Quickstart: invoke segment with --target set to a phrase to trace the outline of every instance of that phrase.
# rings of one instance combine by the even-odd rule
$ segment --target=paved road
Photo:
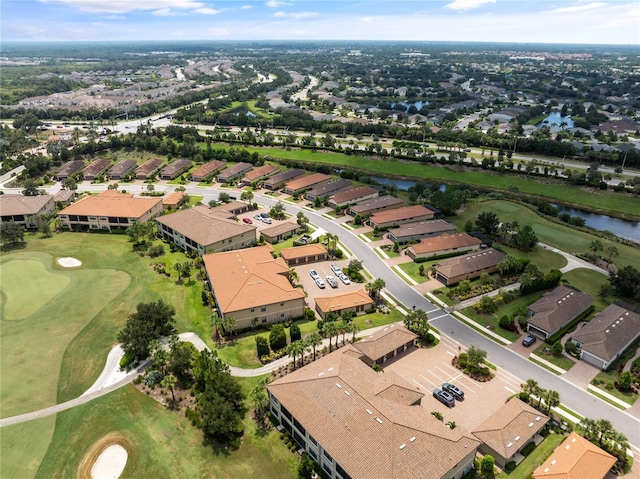
[[[624,411],[618,409],[601,400],[510,350],[496,343],[457,320],[433,304],[399,278],[383,260],[366,244],[330,219],[324,217],[318,212],[287,204],[286,211],[294,216],[301,211],[310,219],[312,223],[325,230],[339,235],[341,241],[364,265],[374,278],[381,278],[385,281],[387,290],[399,303],[407,308],[414,306],[427,312],[431,323],[444,334],[466,346],[475,345],[488,352],[488,359],[492,363],[524,381],[530,378],[537,380],[543,388],[556,390],[561,394],[562,403],[584,416],[596,419],[601,418],[607,419],[628,438],[631,445],[640,446],[640,420]],[[53,413],[86,402],[87,398],[93,398],[101,395],[102,390],[50,408]],[[217,198],[218,190],[189,186],[185,192],[205,196],[205,204],[211,199]],[[278,200],[270,197],[256,195],[256,201],[267,206],[273,206]],[[8,418],[0,421],[0,426],[4,426],[16,418]],[[145,187],[126,187],[130,191],[139,191]],[[123,384],[117,383],[109,387],[110,392]]]

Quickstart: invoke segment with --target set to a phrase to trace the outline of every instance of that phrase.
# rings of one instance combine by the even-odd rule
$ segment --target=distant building
[[[214,160],[201,165],[197,168],[191,172],[191,180],[197,182],[202,182],[207,181],[212,178],[215,174],[221,170],[226,167],[226,163],[222,161]]]
[[[273,176],[269,178],[263,183],[263,188],[270,190],[277,190],[283,187],[285,183],[296,178],[304,175],[305,174],[304,170],[300,169],[290,169],[279,173],[277,173]]]
[[[451,223],[442,219],[435,219],[433,220],[423,221],[405,224],[397,228],[390,230],[387,236],[391,241],[402,244],[425,238],[435,237],[444,234],[456,234],[456,227]]]
[[[60,202],[61,204],[66,206],[72,202],[76,195],[76,191],[69,189],[64,189],[57,192],[54,196],[53,200],[56,205]]]
[[[125,159],[115,164],[109,171],[109,178],[112,180],[122,180],[137,167],[137,161],[129,159]]]
[[[328,175],[321,173],[313,173],[313,174],[297,177],[293,180],[289,181],[285,184],[284,191],[286,194],[293,195],[301,193],[319,184],[330,179]]]
[[[312,243],[310,244],[281,249],[280,253],[285,262],[291,267],[302,264],[306,264],[323,261],[327,261],[328,255],[327,250],[323,245],[316,243]]]
[[[180,159],[171,163],[164,167],[160,173],[160,178],[163,180],[173,180],[184,172],[188,171],[192,164],[191,160],[184,159]]]
[[[369,219],[369,223],[372,227],[385,228],[389,228],[399,226],[408,223],[410,223],[433,219],[435,215],[434,211],[421,205],[414,205],[412,206],[402,207],[386,211],[376,213]]]
[[[506,255],[500,251],[491,248],[444,260],[438,263],[436,267],[436,278],[448,286],[455,284],[463,280],[479,278],[482,273],[492,273],[497,271],[497,265],[505,259]]]
[[[244,175],[252,169],[253,165],[249,163],[240,162],[221,171],[217,176],[217,181],[221,183],[228,183]]]
[[[287,221],[289,222],[280,222],[271,227],[261,230],[260,233],[267,243],[274,244],[287,239],[297,234],[301,227],[298,223]]]
[[[175,192],[174,192],[162,197],[163,208],[165,212],[177,210],[185,198],[186,194],[181,192]]]
[[[581,328],[571,335],[571,339],[579,348],[581,359],[601,369],[607,369],[640,335],[640,314],[634,312],[617,305],[613,304],[595,316]]]
[[[111,161],[107,159],[97,159],[89,164],[87,167],[82,170],[82,176],[85,181],[92,181],[94,180],[105,171],[107,170],[111,163]]]
[[[460,233],[451,235],[446,234],[431,238],[422,239],[420,243],[409,246],[406,251],[408,256],[414,260],[420,258],[427,258],[457,253],[461,254],[470,251],[477,251],[482,244],[481,240],[466,233]]]
[[[381,366],[387,361],[407,352],[411,351],[416,344],[417,335],[402,326],[395,324],[391,324],[378,331],[373,334],[354,343],[354,347],[363,354],[362,360],[371,367],[374,364]]]
[[[57,181],[61,181],[69,178],[80,171],[84,167],[84,162],[81,160],[71,160],[66,163],[59,168],[55,173],[54,177]]]
[[[529,318],[527,324],[527,331],[532,331],[541,334],[545,339],[559,331],[592,306],[592,299],[589,295],[563,285],[560,285],[545,294],[538,300],[530,305],[528,309]]]
[[[60,211],[58,214],[63,228],[78,230],[96,229],[101,230],[126,229],[133,223],[147,221],[163,213],[162,200],[159,198],[152,198],[134,197],[130,194],[126,194],[113,191],[106,191],[98,195],[86,196]]]
[[[156,173],[164,163],[164,161],[157,158],[153,158],[146,161],[141,165],[135,169],[135,173],[136,179],[141,180],[145,180],[150,179],[154,177]]]
[[[351,312],[355,315],[362,314],[374,306],[374,302],[368,294],[362,290],[357,290],[352,292],[340,294],[334,296],[320,297],[315,298],[316,310],[323,320],[328,312],[336,313],[339,317],[344,312]]]
[[[247,172],[243,178],[243,184],[250,185],[255,182],[265,179],[279,171],[279,167],[272,165],[263,165],[263,166],[255,168]]]
[[[272,255],[273,248],[269,245],[204,255],[203,258],[207,274],[221,317],[232,316],[235,320],[235,325],[231,330],[248,329],[255,324],[266,325],[304,316],[305,294],[301,289],[293,287],[289,280],[289,266],[280,258],[274,259]]]
[[[382,211],[399,208],[403,206],[404,204],[403,200],[399,198],[391,196],[379,196],[374,198],[368,199],[357,203],[349,208],[349,214],[353,216],[359,215],[363,217]]]
[[[305,198],[310,201],[313,201],[318,198],[328,197],[335,193],[348,190],[352,187],[352,183],[344,179],[341,178],[337,179],[332,179],[317,184],[305,194]]]
[[[377,197],[379,194],[378,190],[369,186],[360,186],[362,187],[352,188],[345,191],[337,192],[332,195],[329,201],[329,205],[333,207],[339,206],[342,207],[365,200]]]
[[[40,227],[42,215],[52,215],[55,211],[55,204],[53,195],[24,196],[20,195],[5,194],[0,196],[0,223],[13,222],[23,226],[27,229],[34,229]]]

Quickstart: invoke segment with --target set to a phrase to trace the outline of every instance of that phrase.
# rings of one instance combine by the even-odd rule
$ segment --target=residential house
[[[413,333],[406,328],[396,324],[391,324],[378,331],[373,334],[354,343],[354,347],[363,354],[362,360],[369,366],[376,364],[382,366],[385,362],[413,349],[416,343],[417,335]]]
[[[538,300],[530,305],[528,309],[529,316],[527,326],[527,331],[541,334],[545,339],[551,336],[560,330],[592,306],[592,298],[586,294],[564,285],[560,285],[545,294]]]
[[[81,160],[71,160],[66,163],[59,168],[54,175],[54,180],[61,181],[67,179],[71,177],[82,169],[85,163]]]
[[[239,215],[247,212],[251,210],[251,205],[247,203],[238,201],[231,201],[227,203],[223,203],[218,206],[214,208],[216,212],[222,212],[226,214],[228,219],[236,219],[235,217]]]
[[[457,228],[451,223],[442,219],[431,220],[405,224],[397,228],[392,229],[387,235],[389,240],[402,244],[426,238],[434,237],[444,234],[455,234]]]
[[[505,404],[473,431],[472,434],[480,440],[479,452],[485,455],[488,454],[494,457],[496,465],[503,469],[507,463],[512,461],[518,464],[525,458],[520,452],[524,446],[533,441],[537,444],[543,440],[539,433],[547,422],[549,418],[516,397],[514,397]]]
[[[191,160],[185,159],[179,159],[171,163],[164,167],[160,173],[161,180],[173,180],[184,172],[188,171],[192,164]]]
[[[69,189],[61,189],[53,196],[54,204],[60,203],[65,206],[71,204],[76,195],[76,191]]]
[[[394,227],[409,223],[417,222],[425,220],[433,219],[435,215],[434,211],[421,205],[413,205],[376,213],[369,219],[369,223],[373,228],[377,227],[381,229]]]
[[[322,182],[316,185],[305,194],[305,198],[310,201],[315,201],[316,198],[321,198],[328,197],[337,192],[345,191],[351,188],[352,184],[351,182],[345,179],[340,178],[338,179],[333,179]]]
[[[132,224],[138,222],[144,222],[162,214],[163,210],[161,198],[151,198],[137,197],[112,190],[108,190],[98,195],[92,195],[86,196],[60,211],[58,214],[63,228],[75,230],[89,230],[96,229],[100,230],[125,229]]]
[[[226,167],[226,163],[222,161],[214,160],[201,165],[197,168],[191,172],[191,180],[197,182],[202,182],[207,181],[215,175],[219,171]]]
[[[269,245],[204,255],[203,258],[207,274],[221,318],[232,317],[236,320],[232,330],[246,329],[257,324],[266,325],[304,316],[305,295],[302,289],[293,287],[289,280],[289,267],[282,258],[273,259],[273,248]]]
[[[545,461],[533,473],[533,479],[604,479],[607,474],[616,462],[616,458],[576,433],[572,432]]]
[[[348,213],[352,216],[360,215],[362,217],[368,216],[379,212],[402,207],[404,203],[402,199],[391,196],[378,196],[358,203],[350,207]]]
[[[105,171],[107,170],[111,163],[111,160],[105,159],[97,159],[89,164],[87,167],[82,170],[82,176],[85,181],[92,181],[94,180]]]
[[[316,243],[309,244],[282,249],[280,253],[285,262],[291,267],[298,265],[324,261],[328,260],[328,253],[326,249],[323,245]]]
[[[451,235],[446,234],[435,237],[422,239],[420,243],[409,246],[406,251],[407,255],[414,260],[421,258],[428,258],[438,256],[449,255],[471,251],[476,251],[480,249],[482,242],[479,238],[470,235],[466,233],[459,233]]]
[[[137,167],[137,161],[129,159],[125,159],[115,164],[109,171],[109,178],[112,180],[122,180],[131,172]]]
[[[365,200],[378,197],[379,191],[373,187],[367,186],[362,186],[350,189],[345,191],[337,192],[332,195],[329,201],[329,205],[332,207],[343,207]]]
[[[137,180],[142,180],[153,179],[153,178],[159,169],[164,163],[164,161],[157,158],[153,158],[146,161],[141,165],[135,169],[135,176]]]
[[[356,290],[351,292],[340,294],[334,296],[320,297],[314,298],[316,310],[323,320],[328,312],[333,312],[341,316],[343,312],[352,312],[354,315],[363,314],[374,306],[374,302],[368,294],[362,290]]]
[[[277,190],[283,187],[285,183],[296,178],[304,175],[305,171],[301,169],[296,169],[294,168],[278,173],[271,177],[266,180],[263,184],[263,188],[270,190]]]
[[[0,196],[0,223],[13,222],[21,225],[28,229],[34,229],[40,227],[42,215],[52,215],[55,211],[55,205],[54,196],[50,195],[24,196],[20,195],[5,194]]]
[[[242,182],[246,185],[250,185],[257,181],[265,179],[279,171],[278,167],[274,165],[268,165],[268,164],[253,169],[247,172],[243,178]]]
[[[404,479],[424,478],[435,479],[461,479],[472,467],[479,441],[459,427],[452,430],[420,405],[423,394],[393,372],[377,373],[361,360],[362,354],[354,345],[348,345],[313,362],[267,385],[271,413],[282,429],[286,430],[298,446],[312,458],[331,479],[385,478]]]
[[[473,279],[480,277],[482,273],[492,273],[497,271],[497,265],[505,259],[506,255],[499,251],[492,248],[487,249],[444,260],[438,263],[436,267],[436,278],[448,286],[455,284],[462,280]]]
[[[252,164],[243,162],[239,162],[234,165],[227,168],[218,173],[217,177],[217,181],[221,183],[229,183],[238,178],[244,175],[248,172],[253,168]]]
[[[329,180],[330,178],[329,176],[322,173],[313,173],[313,174],[302,176],[289,181],[285,184],[284,191],[286,194],[293,195],[301,193],[306,190],[322,182]]]
[[[287,239],[293,236],[299,232],[301,226],[294,222],[289,221],[285,222],[280,222],[270,227],[261,230],[260,233],[267,243],[274,244]]]
[[[195,252],[201,255],[223,251],[235,250],[251,246],[256,243],[256,226],[250,225],[230,219],[228,213],[204,205],[200,205],[156,218],[158,236],[172,242],[185,251],[190,252]]]
[[[571,340],[578,346],[581,359],[601,369],[607,369],[640,335],[640,314],[629,310],[613,303],[595,316],[581,328],[572,334]]]
[[[175,191],[162,197],[163,208],[165,212],[174,211],[178,209],[181,205],[187,194],[180,192]]]

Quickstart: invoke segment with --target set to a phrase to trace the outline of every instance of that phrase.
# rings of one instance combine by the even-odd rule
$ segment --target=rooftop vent
[[[540,421],[541,417],[539,416],[537,416],[536,419],[536,421]]]
[[[507,445],[507,449],[508,448],[512,447],[513,443],[511,442],[510,441]]]
[[[318,376],[320,376],[324,375],[324,372],[320,372],[319,374],[318,372]]]
[[[380,418],[376,417],[376,421],[381,424],[382,424],[382,420]]]
[[[529,423],[528,427],[531,427],[529,428],[533,427],[534,423],[532,422],[530,423]]]
[[[550,464],[553,465],[557,464],[556,463],[556,460],[554,460],[556,459],[552,460]]]
[[[414,436],[410,438],[410,442],[414,442],[416,439],[416,437]]]
[[[338,388],[342,388],[342,386],[338,383],[336,383],[336,385]]]
[[[368,409],[366,409],[366,412],[370,415],[372,415],[372,411]]]
[[[402,451],[406,446],[406,444],[404,443],[399,446],[399,447]]]
[[[350,396],[350,393],[347,391],[345,391],[345,395]]]
[[[517,436],[513,439],[516,441],[519,441],[520,437],[521,436]]]

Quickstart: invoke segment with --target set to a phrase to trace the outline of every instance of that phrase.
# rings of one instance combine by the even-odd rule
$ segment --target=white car
[[[348,285],[350,284],[350,280],[348,276],[346,274],[342,273],[338,275],[339,279],[344,283],[342,284]]]
[[[335,277],[330,275],[327,275],[326,277],[326,281],[332,288],[336,288],[338,287],[338,283]]]
[[[326,286],[324,282],[321,278],[317,277],[319,278],[315,279],[315,282],[320,289],[324,289]]]
[[[272,221],[270,217],[263,217],[262,220],[265,224],[272,224]]]
[[[318,279],[320,279],[320,277],[316,270],[313,269],[309,271],[309,275],[311,276],[314,281]]]
[[[342,274],[342,270],[339,266],[334,263],[332,264],[331,265],[331,270],[332,270],[334,274],[338,275]]]

